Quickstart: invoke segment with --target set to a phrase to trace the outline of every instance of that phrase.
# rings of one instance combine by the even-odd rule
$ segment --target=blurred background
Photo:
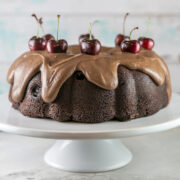
[[[93,22],[95,19],[100,21],[93,27],[93,33],[101,42],[104,46],[114,46],[114,40],[117,33],[122,33],[122,25],[123,17],[126,12],[130,13],[126,23],[126,34],[128,35],[130,30],[135,26],[139,26],[140,29],[133,34],[133,38],[137,38],[140,36],[144,36],[146,31],[148,18],[151,17],[151,24],[149,36],[155,40],[155,47],[154,49],[159,55],[163,57],[168,64],[170,71],[172,80],[173,90],[176,92],[180,92],[180,85],[179,81],[180,73],[180,0],[152,0],[150,1],[140,0],[65,0],[0,0],[0,93],[7,92],[8,86],[5,79],[8,68],[15,59],[25,51],[28,51],[28,41],[32,36],[36,34],[36,22],[31,16],[32,13],[36,13],[38,17],[43,17],[45,32],[56,35],[57,20],[56,15],[61,13],[60,26],[60,38],[63,38],[67,40],[69,44],[77,44],[79,35],[83,33],[87,33],[89,29],[89,22]]]

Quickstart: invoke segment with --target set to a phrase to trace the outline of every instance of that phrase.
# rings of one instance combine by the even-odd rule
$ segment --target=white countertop
[[[12,135],[0,132],[0,180],[69,180],[120,180],[118,179],[127,180],[180,180],[180,139],[179,141],[180,133],[180,128],[176,128],[168,131],[144,136],[122,139],[122,142],[130,149],[134,156],[132,162],[125,167],[121,169],[116,170],[103,173],[71,173],[54,169],[45,164],[43,158],[43,156],[47,149],[56,141],[52,140],[34,138]]]

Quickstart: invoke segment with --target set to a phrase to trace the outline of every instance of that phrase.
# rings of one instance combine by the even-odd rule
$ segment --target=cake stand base
[[[46,163],[54,167],[59,169],[64,170],[75,172],[95,172],[106,171],[116,169],[122,167],[126,165],[130,162],[132,158],[132,154],[131,153],[120,141],[115,139],[116,140],[60,140],[56,141],[55,145],[45,154],[45,159]]]

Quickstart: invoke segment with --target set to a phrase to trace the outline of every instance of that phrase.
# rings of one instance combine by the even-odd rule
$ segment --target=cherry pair
[[[126,19],[129,14],[130,13],[126,13],[123,20],[123,34],[118,34],[115,39],[115,44],[116,46],[120,46],[122,51],[122,52],[126,52],[137,53],[140,51],[141,47],[140,43],[136,40],[131,40],[131,35],[134,30],[138,29],[138,27],[133,28],[131,31],[129,36],[126,36],[125,33],[125,25]]]
[[[145,37],[140,37],[137,42],[137,40],[131,40],[131,36],[132,32],[136,29],[138,29],[138,27],[134,28],[130,33],[130,36],[125,36],[125,25],[126,19],[129,14],[130,13],[126,13],[123,20],[123,34],[119,34],[116,36],[115,43],[116,46],[120,46],[122,51],[125,52],[138,53],[140,51],[141,47],[145,49],[151,50],[154,46],[154,42],[153,39]],[[146,34],[148,34],[149,27],[150,23],[150,19],[149,18],[147,32]]]
[[[141,49],[142,48],[150,50],[152,50],[152,49],[154,46],[154,42],[151,38],[141,37],[137,40],[131,40],[131,35],[134,30],[138,29],[138,27],[136,27],[132,29],[130,33],[129,39],[127,40],[122,41],[120,45],[122,52],[128,52],[135,53],[139,53]]]
[[[47,42],[52,39],[54,39],[54,38],[51,34],[47,34],[42,37],[34,36],[30,39],[28,44],[31,51],[40,50],[45,50],[47,45]]]
[[[38,19],[36,15],[34,14],[31,16],[35,17],[36,20],[38,25],[37,30],[37,36],[34,36],[30,39],[28,44],[31,51],[38,50],[43,50],[48,49],[46,50],[50,53],[59,53],[66,52],[68,47],[68,44],[66,40],[62,39],[59,40],[58,38],[59,30],[59,23],[60,15],[57,15],[58,19],[57,34],[57,40],[55,40],[54,36],[50,34],[47,34],[42,37],[43,38],[39,37],[39,26],[40,24],[42,28],[42,18]]]

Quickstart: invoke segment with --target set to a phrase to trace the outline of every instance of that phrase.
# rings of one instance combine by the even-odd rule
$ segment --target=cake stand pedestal
[[[106,171],[119,168],[124,166],[130,162],[132,158],[132,154],[131,153],[120,141],[121,140],[64,140],[60,141],[57,141],[53,147],[45,154],[45,159],[46,163],[56,168],[57,168],[69,171],[80,172],[93,172]]]
[[[173,94],[170,105],[152,116],[147,117],[125,122],[111,121],[103,123],[94,124],[90,124],[67,122],[58,122],[50,120],[25,117],[19,112],[10,107],[11,105],[8,100],[7,94],[5,94],[0,96],[0,112],[1,116],[0,121],[0,130],[10,133],[41,138],[57,139],[56,143],[48,150],[44,157],[47,164],[59,169],[76,172],[95,172],[112,170],[126,165],[132,160],[132,153],[118,140],[124,137],[128,137],[163,131],[180,126],[180,113],[179,109],[180,105],[180,96],[176,94]]]

